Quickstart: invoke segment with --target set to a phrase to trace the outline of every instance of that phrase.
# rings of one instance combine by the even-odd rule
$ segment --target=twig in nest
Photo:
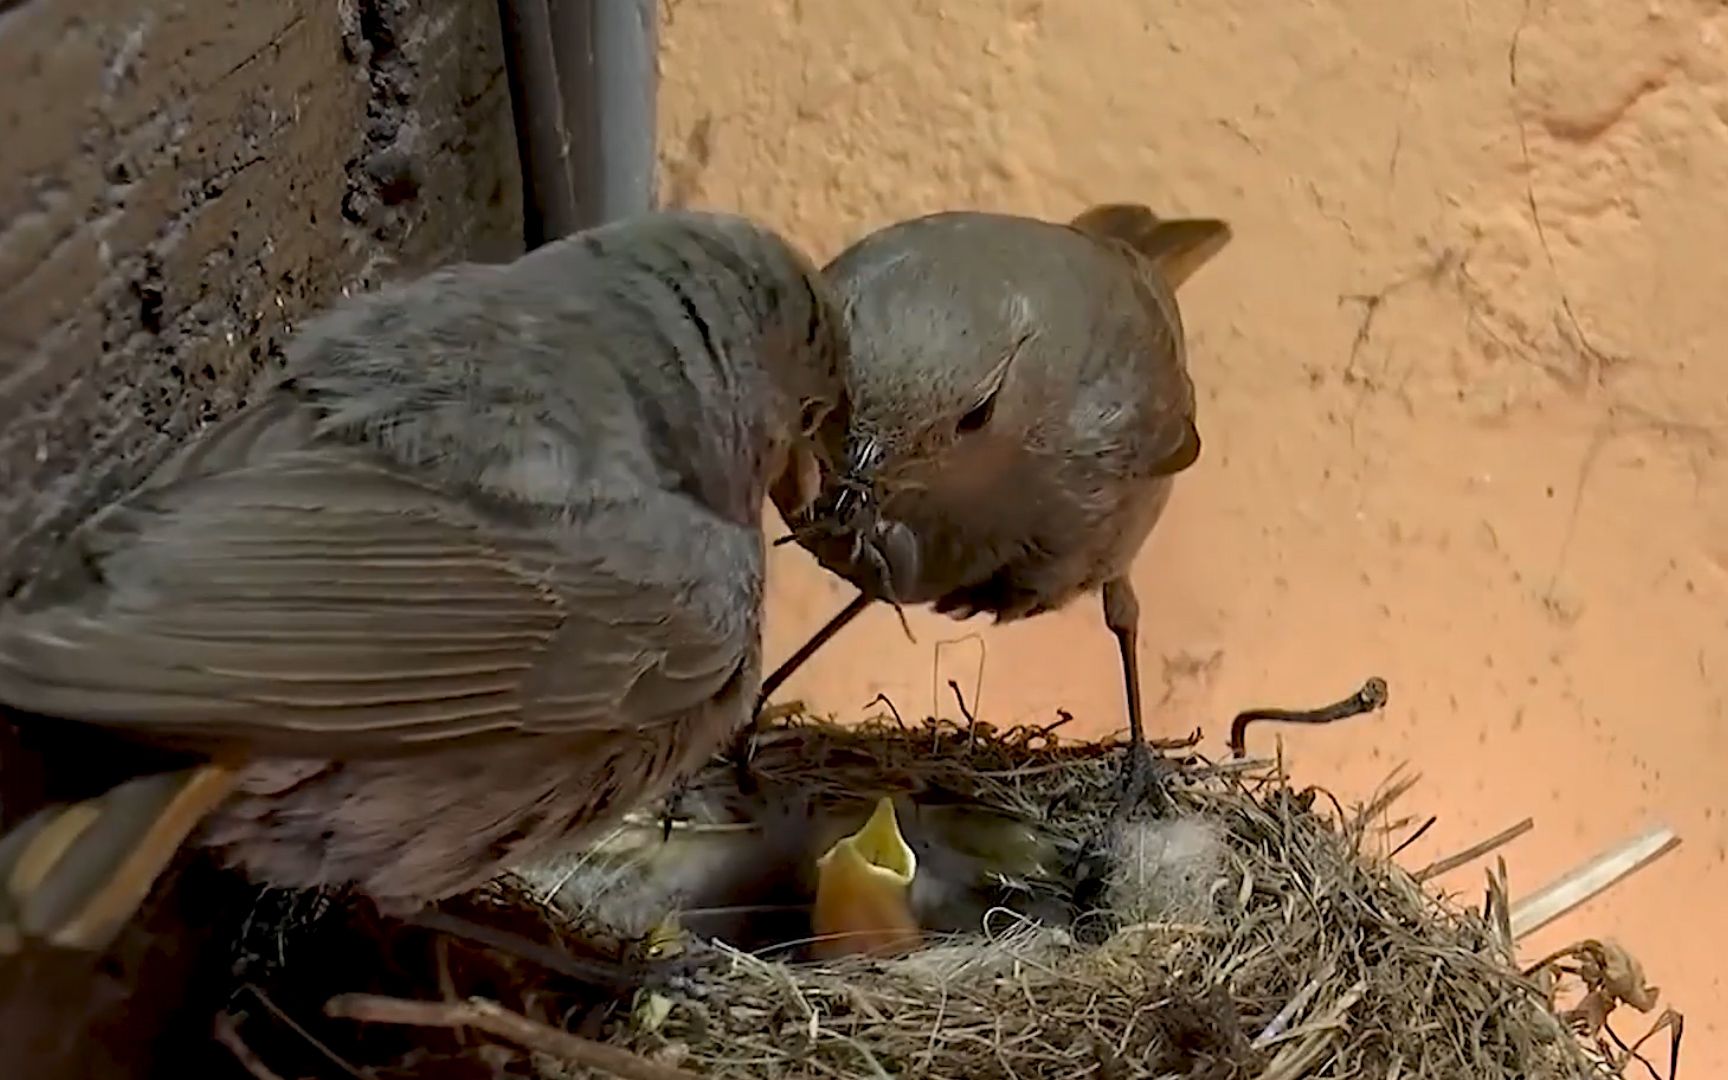
[[[1430,815],[1413,833],[1398,844],[1390,853],[1390,857],[1395,857],[1417,841],[1431,829],[1438,822],[1438,817]]]
[[[884,693],[880,692],[872,699],[864,704],[864,708],[868,709],[880,703],[886,707],[898,726],[902,731],[907,730],[906,725],[893,701]]]
[[[937,682],[940,675],[944,650],[968,643],[975,643],[979,650],[977,665],[974,678],[973,699],[974,707],[981,701],[983,684],[988,660],[988,646],[982,635],[975,631],[955,638],[946,639],[936,642],[933,648],[933,661],[931,669],[931,712],[939,712]]]
[[[1534,827],[1533,819],[1527,818],[1460,852],[1434,862],[1411,875],[1420,883],[1455,869],[1486,855],[1528,832]]]
[[[1060,729],[1072,723],[1076,717],[1066,709],[1057,709],[1058,719],[1050,724],[1033,729],[1032,736],[1047,738]]]
[[[776,722],[804,714],[808,711],[808,707],[802,699],[795,699],[791,701],[765,706],[757,714],[757,723],[763,725]]]
[[[521,935],[493,927],[484,926],[442,911],[428,910],[415,916],[411,922],[427,929],[465,939],[494,950],[524,959],[554,973],[572,978],[588,985],[617,989],[633,989],[637,983],[628,965],[585,961]]]
[[[963,696],[962,690],[956,680],[949,679],[947,683],[955,698],[959,710],[967,725],[967,743],[969,747],[975,745],[977,723],[976,719],[969,709]]]
[[[661,842],[667,844],[677,822],[685,819],[684,806],[688,793],[689,777],[682,777],[674,783],[663,800],[660,816]]]
[[[330,999],[324,1007],[328,1016],[364,1022],[444,1028],[472,1027],[525,1048],[626,1080],[698,1080],[697,1074],[672,1066],[650,1061],[623,1049],[578,1036],[530,1019],[482,997],[459,1002],[426,1002],[366,994],[345,994]]]
[[[260,987],[248,982],[242,989],[251,994],[264,1009],[332,1064],[356,1080],[367,1080],[366,1075],[342,1057],[293,1018]]]
[[[1389,809],[1420,781],[1421,774],[1402,775],[1406,766],[1400,763],[1375,791],[1370,801],[1355,814],[1353,823],[1358,840],[1371,824],[1387,813]]]
[[[1164,753],[1193,749],[1202,741],[1203,733],[1201,729],[1197,727],[1186,736],[1148,739],[1147,742],[1152,749]]]
[[[1263,720],[1268,721],[1317,725],[1330,723],[1377,711],[1388,702],[1388,686],[1384,679],[1377,676],[1369,679],[1357,692],[1342,700],[1317,709],[1307,710],[1295,710],[1260,708],[1243,711],[1234,718],[1230,733],[1230,744],[1233,756],[1244,757],[1246,728],[1252,723]]]
[[[1671,1032],[1668,1078],[1674,1080],[1677,1076],[1683,1038],[1684,1022],[1683,1014],[1669,1007],[1664,1010],[1654,1025],[1634,1043],[1627,1047],[1610,1029],[1604,1028],[1624,1050],[1627,1061],[1635,1060],[1642,1064],[1655,1080],[1660,1080],[1660,1076],[1652,1064],[1639,1053],[1644,1044],[1665,1028]]]
[[[1622,1003],[1647,1014],[1657,1006],[1661,990],[1648,984],[1642,965],[1624,948],[1610,941],[1587,939],[1557,950],[1523,971],[1527,978],[1545,971],[1576,977],[1587,991],[1579,1003],[1559,1015],[1570,1027],[1584,1037],[1596,1039],[1603,1054],[1615,1063],[1616,1075],[1622,1075],[1627,1065],[1637,1060],[1655,1080],[1661,1079],[1654,1066],[1639,1053],[1643,1045],[1662,1030],[1671,1030],[1670,1078],[1676,1073],[1683,1031],[1683,1015],[1672,1009],[1665,1009],[1645,1035],[1629,1046],[1609,1027],[1609,1019]],[[1618,1057],[1607,1047],[1604,1037],[1622,1051]],[[1549,991],[1549,1005],[1554,1006],[1554,990]]]
[[[283,1080],[280,1076],[260,1059],[239,1034],[236,1022],[231,1013],[222,1012],[215,1017],[213,1034],[216,1041],[229,1051],[244,1070],[256,1080]]]
[[[1613,847],[1519,901],[1511,912],[1511,922],[1518,938],[1522,938],[1611,887],[1675,848],[1681,840],[1668,826],[1654,825],[1639,835]]]

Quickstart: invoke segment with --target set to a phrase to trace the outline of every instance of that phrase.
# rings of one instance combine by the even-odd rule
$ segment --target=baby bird
[[[911,890],[918,868],[918,859],[900,831],[892,799],[883,796],[862,829],[837,841],[818,861],[818,880],[812,912],[812,953],[821,960],[857,954],[889,956],[911,951],[922,942],[922,932],[912,907]]]
[[[34,939],[69,948],[104,949],[182,842],[193,833],[261,883],[284,887],[354,884],[392,912],[458,893],[534,853],[581,838],[706,761],[749,719],[759,686],[764,554],[760,507],[770,483],[796,494],[825,417],[844,406],[840,313],[811,263],[776,233],[735,216],[684,213],[641,216],[550,243],[507,265],[460,265],[350,302],[306,327],[293,345],[287,374],[261,386],[248,407],[202,434],[132,494],[80,527],[28,589],[0,610],[0,699],[26,728],[83,729],[75,748],[104,730],[191,755],[192,767],[136,777],[91,800],[46,807],[0,841],[0,947]]]
[[[806,775],[779,773],[752,794],[741,794],[723,768],[678,799],[686,818],[663,837],[663,822],[646,813],[636,814],[594,846],[520,871],[557,908],[628,938],[648,935],[670,917],[692,935],[724,941],[742,951],[827,958],[852,952],[893,953],[933,937],[976,935],[1020,919],[1065,928],[1078,916],[1073,875],[1082,851],[1076,842],[1039,818],[939,789],[906,790],[889,775],[809,764]]]
[[[850,349],[843,368],[852,406],[843,437],[843,468],[826,476],[823,495],[803,513],[790,485],[773,493],[794,537],[827,568],[855,583],[861,594],[765,681],[763,699],[869,603],[926,604],[959,618],[987,612],[1003,623],[1051,611],[1086,593],[1101,594],[1104,620],[1120,646],[1131,740],[1129,792],[1142,791],[1153,761],[1145,745],[1137,657],[1139,602],[1129,578],[1132,562],[1166,507],[1174,477],[1194,464],[1202,449],[1175,290],[1232,237],[1225,222],[1208,219],[1165,220],[1138,205],[1102,205],[1065,224],[991,213],[942,213],[884,228],[847,249],[824,270],[844,305]]]

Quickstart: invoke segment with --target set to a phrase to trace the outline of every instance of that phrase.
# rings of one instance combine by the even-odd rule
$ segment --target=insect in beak
[[[882,461],[884,449],[880,441],[871,435],[848,439],[841,477],[837,482],[839,487],[831,513],[834,520],[843,524],[849,523],[853,516],[865,510],[872,500],[874,485],[870,479]]]

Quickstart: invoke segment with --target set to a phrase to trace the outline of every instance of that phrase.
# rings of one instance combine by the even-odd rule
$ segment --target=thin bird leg
[[[861,592],[763,681],[750,722],[738,734],[729,753],[736,769],[739,786],[746,791],[753,791],[756,786],[749,767],[754,751],[760,713],[773,693],[794,673],[834,636],[860,614],[872,601],[868,594]]]
[[[870,596],[861,592],[762,682],[755,711],[759,712],[776,690],[834,636],[861,613],[873,601]]]
[[[1105,584],[1102,594],[1105,623],[1116,638],[1120,649],[1128,711],[1129,739],[1119,812],[1125,812],[1150,796],[1159,805],[1167,802],[1157,772],[1157,761],[1146,743],[1137,653],[1137,638],[1139,607],[1132,585],[1123,577]]]

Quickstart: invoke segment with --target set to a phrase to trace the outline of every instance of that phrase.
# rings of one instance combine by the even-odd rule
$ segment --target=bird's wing
[[[570,614],[548,648],[548,658],[525,684],[530,729],[566,729],[593,716],[666,717],[723,696],[738,707],[738,724],[747,718],[760,682],[760,638],[765,559],[760,529],[727,522],[687,497],[656,491],[634,505],[594,516],[583,525],[582,558],[565,557],[559,572],[559,589]]]
[[[1121,302],[1095,314],[1089,333],[1093,347],[1114,360],[1103,366],[1082,393],[1071,425],[1070,464],[1082,471],[1101,469],[1100,483],[1112,478],[1152,479],[1177,475],[1195,464],[1203,448],[1197,424],[1195,389],[1186,368],[1184,331],[1170,291],[1138,268],[1124,267],[1132,272],[1119,280]]]
[[[351,447],[313,444],[152,484],[82,528],[42,586],[0,617],[0,701],[28,711],[122,727],[201,748],[250,747],[322,756],[396,752],[448,740],[525,730],[546,732],[630,726],[708,702],[733,679],[754,674],[762,554],[759,535],[714,518],[689,500],[658,491],[607,506],[585,519],[547,527],[458,500]]]

